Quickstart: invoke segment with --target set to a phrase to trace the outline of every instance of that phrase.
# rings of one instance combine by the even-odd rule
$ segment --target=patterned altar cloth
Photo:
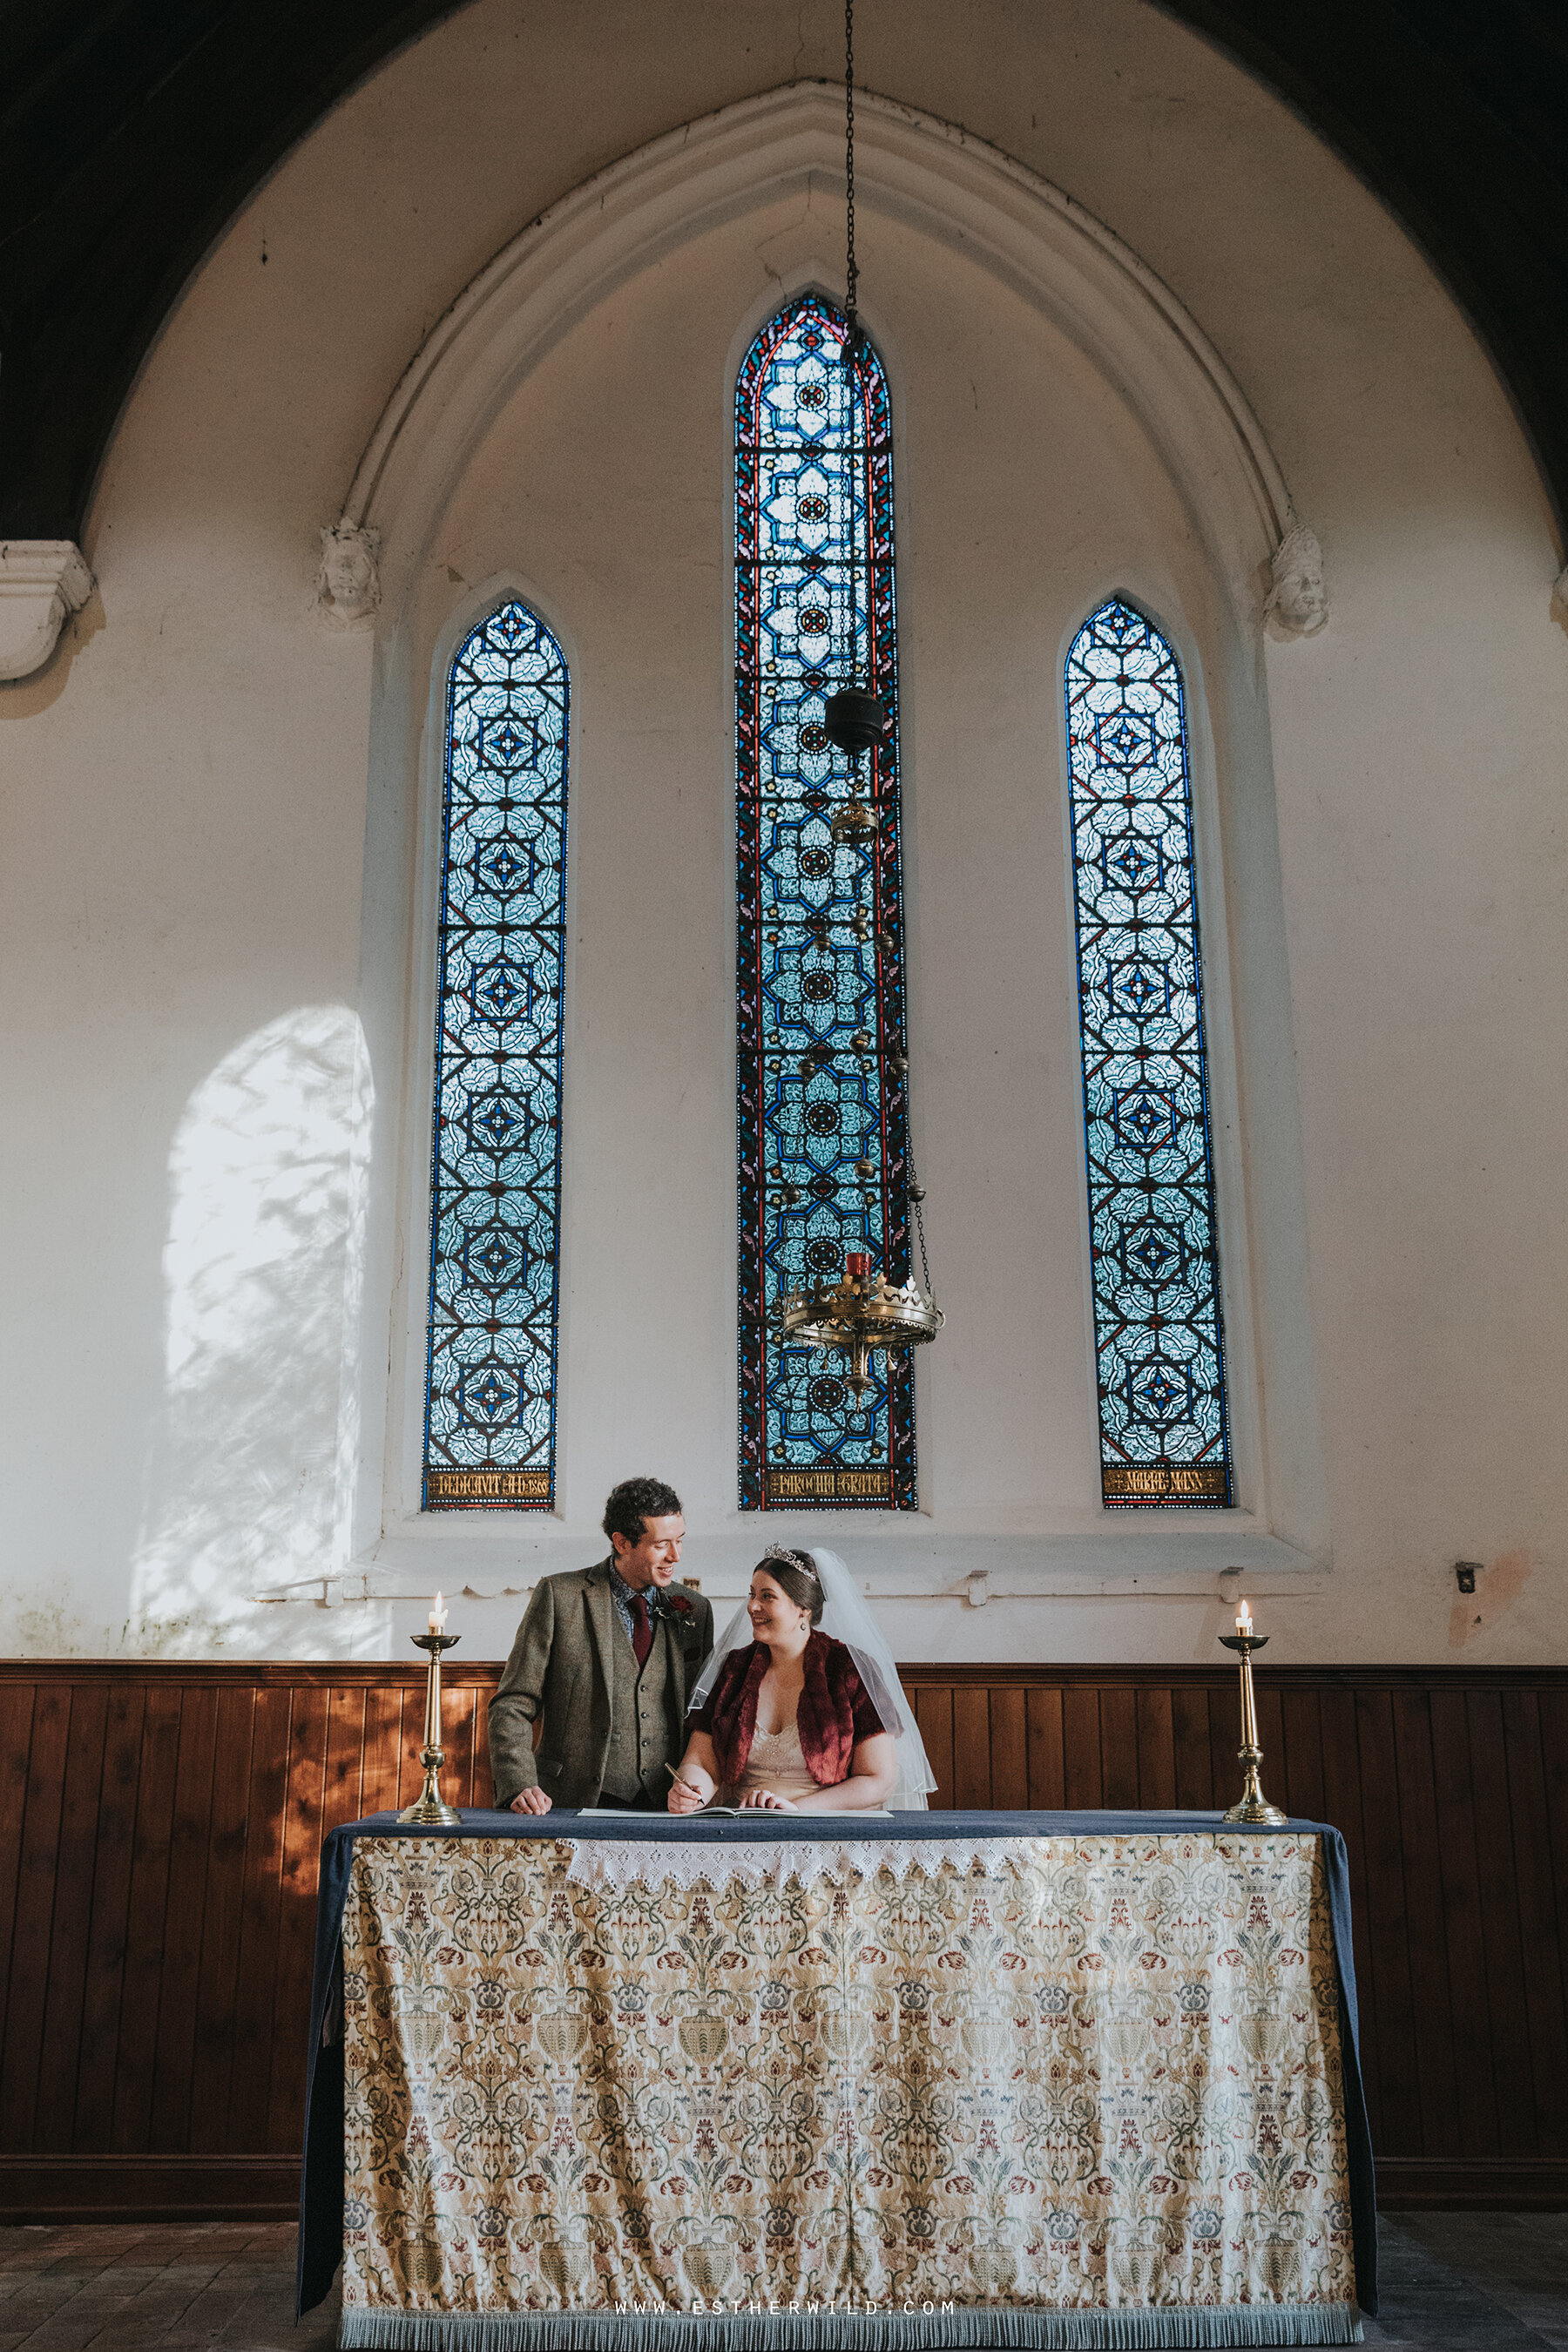
[[[1011,1817],[1007,1833],[880,1838],[747,1838],[736,1843],[564,1834],[417,1837],[370,1823],[354,1836],[342,1919],[343,2345],[510,2351],[510,2347],[867,2346],[1338,2343],[1360,2338],[1350,2149],[1342,1992],[1322,1831],[1301,1824],[1269,1835],[1190,1822],[1039,1834],[1049,1817]]]

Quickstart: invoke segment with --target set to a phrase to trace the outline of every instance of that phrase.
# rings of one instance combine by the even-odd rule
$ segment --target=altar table
[[[634,2346],[749,2352],[788,2347],[1233,2345],[1355,2342],[1376,2304],[1373,2178],[1359,2070],[1344,1848],[1336,1830],[1307,1822],[1258,1832],[1201,1814],[749,1815],[733,1821],[559,1812],[542,1817],[468,1812],[455,1831],[412,1831],[384,1814],[335,1831],[323,1850],[300,2231],[300,2308],[319,2303],[343,2259],[342,2344],[443,2352],[591,2352]]]

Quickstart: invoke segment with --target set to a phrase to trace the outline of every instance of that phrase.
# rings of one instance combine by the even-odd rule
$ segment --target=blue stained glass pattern
[[[843,314],[810,294],[786,306],[757,337],[739,373],[736,409],[736,523],[739,967],[740,1490],[742,1507],[917,1507],[911,1386],[907,1360],[873,1358],[877,1386],[858,1406],[829,1356],[784,1341],[773,1317],[784,1292],[839,1277],[847,1252],[865,1251],[900,1282],[909,1272],[906,1079],[890,1063],[903,1055],[904,1002],[897,728],[867,761],[879,825],[868,844],[834,844],[830,820],[850,788],[849,762],[825,733],[826,698],[850,682],[867,684],[896,715],[891,433],[886,375],[868,345],[850,368]],[[786,1203],[778,1178],[801,1195]]]
[[[1103,1500],[1109,1506],[1228,1507],[1232,1486],[1184,687],[1173,650],[1141,614],[1113,599],[1090,616],[1069,650],[1066,676],[1079,973]]]
[[[447,693],[432,1181],[431,1276],[423,1491],[425,1508],[550,1509],[553,1501],[566,835],[568,676],[559,646],[522,604],[509,601],[474,629],[454,657]]]

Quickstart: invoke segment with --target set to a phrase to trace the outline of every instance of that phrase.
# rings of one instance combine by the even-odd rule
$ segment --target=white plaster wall
[[[715,1592],[738,1588],[754,1538],[734,1514],[726,387],[742,329],[839,241],[837,212],[750,215],[681,247],[582,317],[498,415],[380,646],[321,632],[309,609],[315,542],[419,339],[492,251],[589,173],[679,121],[836,62],[832,8],[586,5],[552,20],[483,0],[392,61],[301,143],[197,273],[130,403],[100,482],[87,548],[101,587],[44,675],[3,694],[7,1400],[1,1643],[33,1654],[389,1654],[417,1616],[407,1593],[438,1562],[475,1654],[498,1654],[538,1569],[589,1559],[603,1489],[630,1467],[659,1467],[688,1496],[691,1567]],[[1546,616],[1556,551],[1540,483],[1488,362],[1422,260],[1349,173],[1246,77],[1147,7],[861,5],[858,47],[866,79],[1018,155],[1097,213],[1167,279],[1235,370],[1329,559],[1334,617],[1310,644],[1234,646],[1196,533],[1144,438],[1077,352],[980,269],[884,217],[868,223],[866,289],[897,400],[917,1133],[948,1333],[921,1367],[922,1519],[830,1515],[825,1530],[883,1591],[952,1588],[977,1564],[1035,1598],[889,1603],[903,1655],[1207,1658],[1223,1614],[1188,1517],[1161,1521],[1140,1590],[1107,1566],[1096,1523],[1056,677],[1065,634],[1112,586],[1144,595],[1190,661],[1210,801],[1206,921],[1237,1050],[1225,1075],[1250,1503],[1316,1570],[1274,1575],[1266,1607],[1283,1659],[1562,1656],[1563,1475],[1554,1411],[1563,1353],[1560,749],[1568,705],[1568,646]],[[573,656],[576,709],[561,1525],[405,1519],[407,1265],[424,1108],[417,1084],[422,721],[435,654],[499,580],[535,594]],[[1259,1325],[1263,1297],[1300,1298],[1294,1352]],[[1473,1608],[1456,1608],[1455,1558],[1490,1563]]]

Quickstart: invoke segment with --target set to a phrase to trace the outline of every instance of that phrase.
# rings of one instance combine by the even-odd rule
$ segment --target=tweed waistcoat
[[[637,1657],[617,1614],[614,1615],[611,1730],[603,1779],[603,1798],[609,1801],[631,1801],[644,1790],[657,1798],[667,1794],[670,1780],[664,1763],[678,1759],[681,1749],[679,1695],[671,1689],[668,1671],[669,1643],[665,1629],[656,1617],[647,1657],[639,1673]]]

